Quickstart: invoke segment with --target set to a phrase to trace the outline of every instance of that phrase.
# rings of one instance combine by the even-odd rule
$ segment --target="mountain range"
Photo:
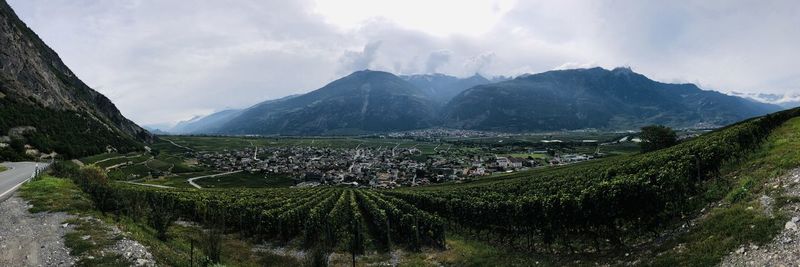
[[[660,124],[675,127],[700,127],[719,126],[780,110],[778,106],[758,102],[713,91],[705,91],[692,84],[672,84],[656,82],[627,68],[608,69],[597,68],[550,71],[538,74],[525,75],[509,81],[473,87],[452,99],[444,109],[443,120],[447,127],[485,130],[512,131],[568,130],[586,128],[613,129],[633,129],[649,124]]]
[[[44,152],[55,152],[71,157],[96,154],[111,149],[122,151],[142,149],[144,143],[152,141],[155,136],[124,117],[109,99],[84,84],[38,36],[21,21],[5,1],[0,1],[0,143],[25,144],[33,148],[17,147],[18,152],[30,154],[32,148]],[[0,160],[13,158],[15,154],[0,146]]]
[[[227,110],[180,124],[176,133],[209,134],[317,135],[370,133],[439,127],[510,132],[568,130],[589,128],[606,129],[633,129],[650,124],[660,124],[676,127],[715,127],[780,110],[782,107],[749,99],[701,89],[693,84],[671,84],[654,81],[627,68],[606,69],[600,68],[561,70],[519,76],[513,79],[487,79],[479,75],[461,78],[440,74],[431,74],[398,76],[386,72],[366,70],[356,72],[309,93],[260,103],[244,110]]]

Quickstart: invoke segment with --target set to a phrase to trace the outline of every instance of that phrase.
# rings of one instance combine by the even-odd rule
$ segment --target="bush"
[[[640,144],[642,152],[649,152],[670,147],[677,144],[677,136],[675,132],[670,128],[665,126],[657,125],[652,125],[641,128],[641,137],[640,135],[641,142]]]

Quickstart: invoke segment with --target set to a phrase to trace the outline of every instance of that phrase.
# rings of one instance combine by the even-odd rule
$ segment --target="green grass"
[[[136,164],[144,162],[150,158],[150,155],[146,154],[142,154],[140,155],[128,156],[119,158],[109,159],[109,160],[97,163],[93,163],[102,168],[107,168],[116,165],[130,162],[134,164]]]
[[[0,172],[8,170],[7,169],[7,168],[3,166],[0,166]]]
[[[265,176],[265,174],[241,172],[238,173],[215,177],[199,179],[194,182],[205,188],[234,188],[238,187],[253,188],[263,188],[286,187],[294,185],[294,183],[290,175],[273,175]]]
[[[433,250],[428,250],[417,253],[412,253],[405,255],[401,260],[399,265],[402,266],[420,267],[425,266],[533,266],[537,265],[546,266],[554,266],[556,264],[551,257],[531,253],[515,251],[490,245],[486,243],[469,239],[459,235],[452,235],[446,241],[448,249],[443,251]]]
[[[183,173],[171,176],[163,177],[156,178],[143,181],[143,183],[149,184],[169,186],[179,188],[194,188],[186,181],[190,178],[218,173],[219,172],[206,171],[208,172]],[[202,179],[199,180],[202,181]]]
[[[85,164],[92,164],[98,161],[110,158],[122,156],[121,154],[117,153],[104,153],[96,155],[95,155],[82,158],[78,159]]]
[[[20,191],[21,196],[33,206],[28,210],[33,213],[42,212],[67,212],[74,215],[85,216],[98,215],[94,213],[92,201],[70,180],[47,176],[43,176],[23,185]],[[106,255],[103,250],[115,244],[121,237],[112,233],[109,229],[97,220],[86,217],[68,219],[66,222],[76,227],[65,235],[65,244],[70,250],[70,255],[77,257],[76,266],[129,266],[132,264],[118,255]]]
[[[782,228],[785,220],[782,216],[775,218],[769,218],[763,215],[763,210],[752,208],[753,203],[738,203],[729,207],[713,210],[709,216],[700,223],[698,227],[679,239],[685,245],[685,249],[675,249],[655,258],[650,264],[656,266],[715,266],[726,255],[742,244],[752,243],[757,244],[763,244],[770,241]]]
[[[761,208],[758,199],[761,195],[768,195],[778,200],[777,206],[798,199],[782,196],[781,188],[775,189],[764,185],[770,180],[800,166],[800,117],[789,121],[770,135],[764,145],[749,156],[737,162],[731,162],[722,167],[720,179],[707,187],[705,198],[709,200],[721,200],[723,205],[711,210],[709,215],[701,219],[696,227],[686,234],[658,248],[648,264],[656,266],[709,266],[717,264],[723,257],[741,245],[749,243],[762,244],[771,240],[781,230],[786,218],[780,213],[774,218],[767,217]],[[678,244],[683,244],[679,250]]]
[[[398,144],[403,148],[416,147],[424,151],[432,151],[436,144],[434,143],[404,139],[361,138],[355,137],[276,137],[272,138],[266,137],[220,137],[198,136],[163,136],[162,139],[174,141],[177,144],[191,148],[200,151],[211,151],[238,150],[246,148],[251,148],[255,145],[261,147],[281,147],[304,146],[324,147],[333,148],[341,148],[370,147],[374,148],[381,147],[393,147]],[[153,147],[161,149],[184,151],[163,140]],[[173,146],[169,149],[167,146]]]
[[[92,209],[92,202],[72,181],[65,179],[57,178],[46,175],[24,184],[20,189],[20,193],[23,198],[29,201],[32,206],[29,211],[34,213],[46,211],[55,212],[67,212],[75,214]]]
[[[74,231],[69,232],[64,236],[65,244],[70,250],[70,255],[78,257],[77,266],[130,266],[133,264],[118,254],[107,254],[104,250],[114,246],[116,242],[122,239],[122,236],[115,234],[104,224],[99,220],[88,218],[78,218],[69,220],[66,222],[75,226]]]
[[[116,180],[132,180],[148,178],[161,178],[159,177],[149,177],[152,175],[158,174],[162,175],[191,173],[205,171],[206,169],[199,167],[189,165],[184,157],[180,153],[174,152],[168,152],[162,151],[158,155],[154,157],[150,155],[141,155],[130,158],[122,158],[109,160],[98,164],[101,167],[106,167],[125,162],[134,162],[134,164],[121,166],[113,169],[109,172],[109,177]]]
[[[545,159],[549,158],[549,156],[545,154],[531,153],[516,153],[512,154],[508,154],[504,156],[509,156],[511,157],[527,159],[529,157],[535,159]]]

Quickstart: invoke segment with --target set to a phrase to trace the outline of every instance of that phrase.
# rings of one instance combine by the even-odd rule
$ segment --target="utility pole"
[[[190,239],[190,267],[193,267],[193,259],[194,243],[194,239]]]

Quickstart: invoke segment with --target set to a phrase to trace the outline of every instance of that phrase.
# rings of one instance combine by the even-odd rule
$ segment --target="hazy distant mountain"
[[[142,148],[142,141],[152,141],[154,137],[145,130],[124,117],[109,99],[85,85],[36,34],[23,23],[5,1],[0,1],[0,137],[8,134],[11,129],[26,129],[26,142],[45,152],[54,151],[72,157],[95,154],[105,151],[107,146],[112,146],[122,151]]]
[[[296,135],[338,134],[352,134],[373,132],[394,131],[424,128],[436,125],[435,110],[436,105],[425,92],[408,82],[390,73],[377,71],[364,70],[356,72],[309,93],[283,100],[264,102],[244,110],[228,122],[222,125],[216,133],[231,134],[273,134]]]
[[[667,84],[651,80],[626,68],[610,70],[599,68],[562,70],[522,76],[508,81],[478,86],[468,89],[452,99],[445,108],[444,117],[445,126],[459,128],[506,131],[533,131],[589,128],[626,129],[654,123],[683,127],[722,125],[779,110],[778,106],[753,101],[712,91],[705,91],[692,84]]]
[[[172,133],[162,130],[161,130],[162,128],[150,126],[151,125],[143,125],[142,127],[151,133],[155,135],[171,135]]]
[[[747,98],[760,102],[778,105],[782,107],[787,109],[796,107],[800,107],[800,94],[782,94],[760,93],[746,93],[732,92],[729,94],[736,96]]]
[[[173,126],[153,125],[144,126],[157,129],[168,134],[202,134],[215,133],[220,131],[220,127],[240,114],[244,110],[240,109],[228,109],[216,112],[203,116],[196,116],[188,120],[178,122],[178,123]],[[262,104],[285,100],[296,96],[298,95],[290,95],[282,98],[260,102]]]
[[[452,76],[441,74],[420,74],[416,75],[411,75],[399,76],[403,79],[414,85],[430,96],[430,99],[443,105],[455,96],[467,89],[476,86],[490,83],[491,81],[478,74],[465,78],[459,78]]]
[[[190,134],[201,133],[216,132],[222,124],[226,123],[237,115],[240,114],[241,110],[235,109],[229,109],[227,110],[219,111],[206,116],[197,116],[189,120],[179,122],[173,127],[167,130],[169,132],[175,134]]]

